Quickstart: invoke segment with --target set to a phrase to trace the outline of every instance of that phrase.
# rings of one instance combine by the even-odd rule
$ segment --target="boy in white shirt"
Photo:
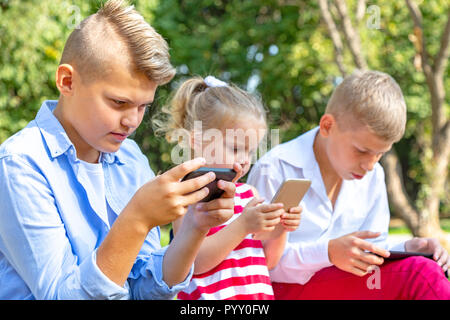
[[[275,147],[258,161],[250,172],[248,183],[255,186],[263,198],[271,199],[284,180],[290,178],[303,178],[312,180],[312,185],[301,203],[303,210],[301,223],[298,229],[290,234],[284,253],[279,263],[271,272],[276,299],[450,299],[450,284],[441,270],[447,271],[450,262],[449,255],[435,238],[414,238],[389,249],[433,254],[433,260],[421,257],[413,257],[393,262],[384,260],[389,254],[387,240],[389,220],[389,209],[383,169],[378,163],[382,155],[391,149],[392,145],[403,137],[406,121],[406,105],[400,88],[393,78],[386,74],[374,71],[358,71],[343,80],[333,93],[318,127],[288,142]],[[379,266],[372,278],[364,277],[373,270],[374,266]],[[424,277],[417,277],[418,271]]]

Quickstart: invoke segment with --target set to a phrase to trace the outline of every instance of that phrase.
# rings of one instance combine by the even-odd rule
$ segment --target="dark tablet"
[[[384,258],[383,256],[383,259],[388,261],[393,260],[398,260],[414,256],[421,256],[434,260],[433,258],[433,254],[425,253],[413,252],[393,251],[388,251],[390,252],[390,256],[388,258]],[[445,275],[448,279],[448,271],[447,272],[446,270]]]

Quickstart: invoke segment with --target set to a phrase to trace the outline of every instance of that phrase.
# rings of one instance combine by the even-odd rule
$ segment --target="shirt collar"
[[[58,101],[56,100],[46,100],[42,105],[36,116],[35,120],[50,152],[50,155],[53,159],[63,154],[67,153],[74,161],[79,161],[76,157],[75,147],[67,135],[62,125],[54,115],[53,112],[57,105]],[[113,153],[102,153],[100,161],[105,161],[110,164],[115,163],[123,164],[123,157],[120,156],[120,152]]]
[[[317,128],[312,129],[304,134],[289,142],[292,145],[284,147],[281,151],[279,155],[279,159],[299,168],[308,169],[312,170],[317,162],[314,155],[313,146],[314,141],[317,133],[320,127],[315,127]]]
[[[102,155],[100,161],[100,162],[104,161],[110,164],[116,163],[120,164],[124,164],[124,162],[122,161],[124,157],[121,155],[120,148],[119,151],[114,153],[102,153]]]

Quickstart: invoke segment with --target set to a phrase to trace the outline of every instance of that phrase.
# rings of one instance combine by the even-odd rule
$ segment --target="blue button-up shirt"
[[[192,269],[184,282],[169,288],[162,278],[162,261],[166,248],[160,247],[160,231],[158,227],[152,229],[148,235],[129,275],[128,280],[122,288],[103,274],[96,264],[96,251],[110,229],[108,214],[118,215],[141,186],[154,177],[146,158],[134,141],[127,139],[116,153],[102,154],[100,161],[103,167],[106,199],[97,194],[84,167],[76,156],[76,150],[59,122],[52,112],[58,101],[45,101],[35,119],[25,128],[4,142],[0,147],[0,299],[170,299],[179,291],[186,288],[192,275]]]

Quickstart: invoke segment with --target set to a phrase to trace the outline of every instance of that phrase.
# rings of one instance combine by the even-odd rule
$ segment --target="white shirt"
[[[102,154],[100,154],[98,163],[91,163],[80,160],[80,165],[81,169],[86,171],[86,173],[89,178],[86,182],[91,184],[92,190],[95,190],[96,194],[96,199],[98,199],[97,207],[100,208],[99,213],[102,217],[102,219],[108,226],[110,229],[117,216],[110,207],[107,203],[106,198],[105,188],[104,173],[103,168],[102,161],[100,161]]]
[[[334,209],[327,195],[318,164],[313,151],[313,142],[318,131],[317,127],[288,142],[276,146],[262,157],[253,167],[249,175],[247,183],[256,187],[260,194],[266,201],[270,201],[284,180],[291,178],[303,178],[313,181],[310,188],[300,203],[303,209],[299,228],[288,234],[288,240],[283,255],[278,264],[270,273],[272,281],[277,282],[305,284],[318,270],[332,265],[328,256],[328,241],[353,232],[367,230],[381,233],[381,237],[366,240],[384,248],[389,248],[387,240],[390,215],[383,169],[377,162],[372,171],[368,172],[361,180],[344,180],[341,187]],[[404,251],[404,246],[402,242],[390,249]]]

